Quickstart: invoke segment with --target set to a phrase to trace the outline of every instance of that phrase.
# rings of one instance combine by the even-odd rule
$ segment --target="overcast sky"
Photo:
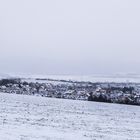
[[[140,73],[140,0],[61,0],[1,0],[0,3],[0,73],[10,73],[8,72],[21,73],[46,74],[82,74],[86,75],[91,74],[98,74],[126,73]]]

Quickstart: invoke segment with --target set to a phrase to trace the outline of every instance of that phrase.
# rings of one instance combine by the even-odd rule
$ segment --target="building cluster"
[[[72,83],[70,84],[55,84],[48,82],[50,83],[46,83],[30,82],[22,81],[19,79],[4,79],[0,81],[0,92],[7,93],[11,93],[28,95],[32,95],[45,97],[60,98],[68,99],[79,100],[88,100],[88,95],[85,89],[86,88],[88,88],[88,85],[82,85]]]
[[[42,83],[36,82],[38,81],[30,82],[24,81],[20,79],[2,79],[4,80],[0,80],[0,92],[6,93],[17,94],[21,94],[39,96],[55,98],[71,99],[76,100],[84,100],[102,102],[114,103],[118,103],[136,105],[140,105],[140,95],[139,84],[129,84],[129,85],[125,83],[101,83],[81,82],[62,82],[62,81],[57,84],[49,81],[48,83],[46,82]]]

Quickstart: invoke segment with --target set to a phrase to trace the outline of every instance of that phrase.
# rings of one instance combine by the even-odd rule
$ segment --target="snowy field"
[[[78,101],[57,99],[39,97],[22,95],[15,95],[3,93],[0,93],[0,140],[140,140],[140,107],[136,106],[132,106],[113,104],[99,103],[82,101]]]
[[[98,75],[100,74],[92,75],[41,75],[25,74],[0,74],[0,79],[7,78],[24,78],[28,79],[29,78],[30,80],[34,80],[36,78],[48,79],[59,80],[68,80],[77,81],[94,82],[114,82],[118,83],[125,82],[140,83],[140,74],[116,74],[104,75],[102,74]],[[45,82],[44,79],[43,82]],[[48,82],[47,80],[46,82]]]

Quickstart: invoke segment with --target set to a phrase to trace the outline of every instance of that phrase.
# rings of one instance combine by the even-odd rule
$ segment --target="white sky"
[[[5,73],[12,72],[17,73],[50,74],[93,74],[100,73],[104,74],[121,73],[139,73],[140,69],[140,1],[138,0],[98,0],[21,0],[0,0],[0,73]]]

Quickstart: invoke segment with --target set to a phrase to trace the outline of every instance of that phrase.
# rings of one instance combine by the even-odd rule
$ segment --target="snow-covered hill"
[[[12,78],[13,77],[8,74],[6,74],[0,73],[0,79],[8,78]]]
[[[43,79],[47,79],[62,80],[80,81],[83,81],[88,82],[86,81],[93,82],[116,82],[118,83],[123,82],[127,82],[127,83],[129,82],[140,83],[140,74],[115,74],[105,75],[101,74],[87,75],[42,75],[26,74],[8,74],[12,77],[19,78],[25,78],[29,79],[28,78],[33,80],[37,78]]]
[[[22,95],[15,95],[3,93],[0,93],[0,140],[75,140],[73,139],[82,140],[139,140],[140,136],[140,107],[136,106],[131,106],[114,104],[98,103],[82,101],[64,100],[38,97]]]

